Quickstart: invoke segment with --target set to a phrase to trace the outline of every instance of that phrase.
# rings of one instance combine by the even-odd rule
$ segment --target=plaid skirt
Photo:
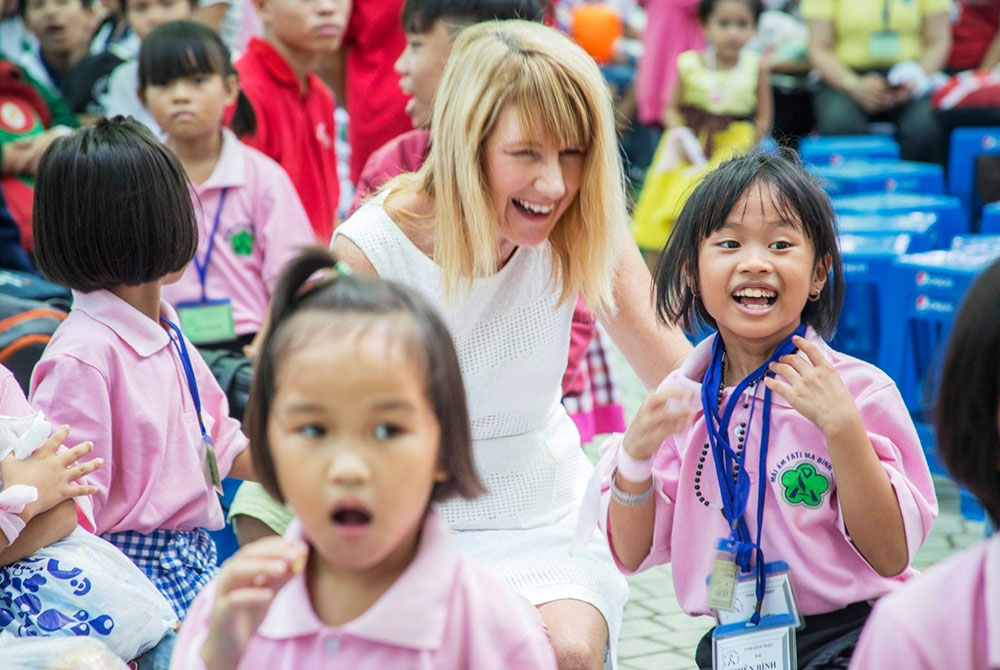
[[[200,528],[189,531],[156,530],[148,534],[131,531],[103,534],[103,538],[121,550],[153,583],[170,603],[179,619],[183,619],[187,610],[200,591],[217,573],[217,554],[214,542],[205,530]]]

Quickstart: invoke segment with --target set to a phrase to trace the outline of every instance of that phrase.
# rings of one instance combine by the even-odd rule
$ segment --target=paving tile
[[[670,651],[669,647],[664,643],[648,637],[638,637],[619,640],[618,653],[619,659],[626,660],[632,658],[666,651]]]
[[[668,651],[635,658],[628,661],[629,669],[640,670],[691,670],[696,668],[693,658],[693,654],[689,656],[685,656],[676,652]]]
[[[666,642],[670,641],[668,636],[676,634],[668,629],[662,624],[656,622],[650,618],[633,620],[624,625],[619,639],[625,639],[639,637],[648,637]]]

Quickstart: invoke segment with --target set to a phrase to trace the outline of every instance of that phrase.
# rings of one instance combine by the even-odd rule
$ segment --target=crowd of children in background
[[[0,14],[0,266],[38,274],[72,291],[72,306],[27,380],[0,367],[0,654],[61,655],[68,667],[122,667],[91,649],[22,644],[26,637],[91,636],[136,668],[616,668],[627,575],[669,561],[681,610],[717,616],[720,625],[702,638],[693,664],[712,669],[773,633],[785,646],[787,668],[924,668],[1000,668],[1000,551],[994,538],[920,578],[911,565],[939,510],[915,427],[892,380],[876,368],[829,348],[845,287],[828,196],[777,143],[795,145],[785,76],[801,84],[809,57],[835,50],[790,18],[796,8],[753,0],[583,2],[571,0],[4,0]],[[942,457],[996,519],[1000,514],[996,267],[972,289],[945,363],[937,431]],[[820,96],[836,94],[870,115],[924,102],[928,77],[896,80],[899,100],[876,111],[864,97],[895,61],[855,70],[820,56]],[[235,406],[198,350],[225,350],[254,362],[246,412]],[[627,427],[611,359],[611,339],[646,385],[649,396]],[[210,532],[233,526],[242,548],[222,563]],[[592,471],[579,445],[608,432]],[[806,4],[813,31],[830,27],[818,1]],[[224,510],[219,500],[226,477],[245,482]],[[985,67],[1000,59],[1000,40],[980,44]],[[692,350],[680,331],[711,334]],[[108,594],[108,574],[133,590]]]

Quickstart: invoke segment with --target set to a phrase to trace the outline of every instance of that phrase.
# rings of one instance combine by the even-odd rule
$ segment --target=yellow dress
[[[633,234],[640,248],[659,252],[665,245],[671,228],[690,193],[706,173],[732,156],[745,153],[753,147],[756,135],[752,118],[757,106],[757,91],[761,57],[754,52],[742,51],[736,67],[721,71],[708,69],[698,51],[684,51],[677,59],[679,79],[682,84],[682,106],[689,125],[705,151],[708,163],[699,169],[686,162],[666,170],[657,170],[669,134],[664,133],[650,167],[633,213]]]

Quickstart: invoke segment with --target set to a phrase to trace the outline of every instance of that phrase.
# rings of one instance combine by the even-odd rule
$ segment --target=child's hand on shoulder
[[[25,507],[24,516],[27,520],[52,508],[65,500],[79,496],[91,495],[97,492],[97,486],[77,483],[80,479],[103,466],[103,459],[98,458],[82,463],[76,462],[94,449],[92,442],[85,442],[63,451],[59,451],[71,431],[68,426],[61,426],[34,453],[22,460],[18,460],[11,454],[0,462],[0,477],[5,488],[19,484],[35,487],[38,491],[38,499]]]
[[[700,401],[696,394],[689,390],[684,390],[674,387],[665,387],[649,394],[628,427],[623,440],[623,446],[628,455],[637,460],[646,460],[654,455],[665,438],[688,428],[693,418],[700,407]]]
[[[857,407],[840,376],[818,346],[797,335],[792,341],[808,358],[795,354],[786,355],[770,365],[770,370],[782,378],[766,376],[764,382],[768,388],[784,397],[792,407],[826,433],[830,429],[859,417]]]
[[[227,561],[220,572],[207,636],[200,655],[208,669],[237,668],[249,641],[263,620],[278,591],[294,576],[304,570],[309,549],[304,542],[291,540],[281,537],[268,537],[246,545]]]

